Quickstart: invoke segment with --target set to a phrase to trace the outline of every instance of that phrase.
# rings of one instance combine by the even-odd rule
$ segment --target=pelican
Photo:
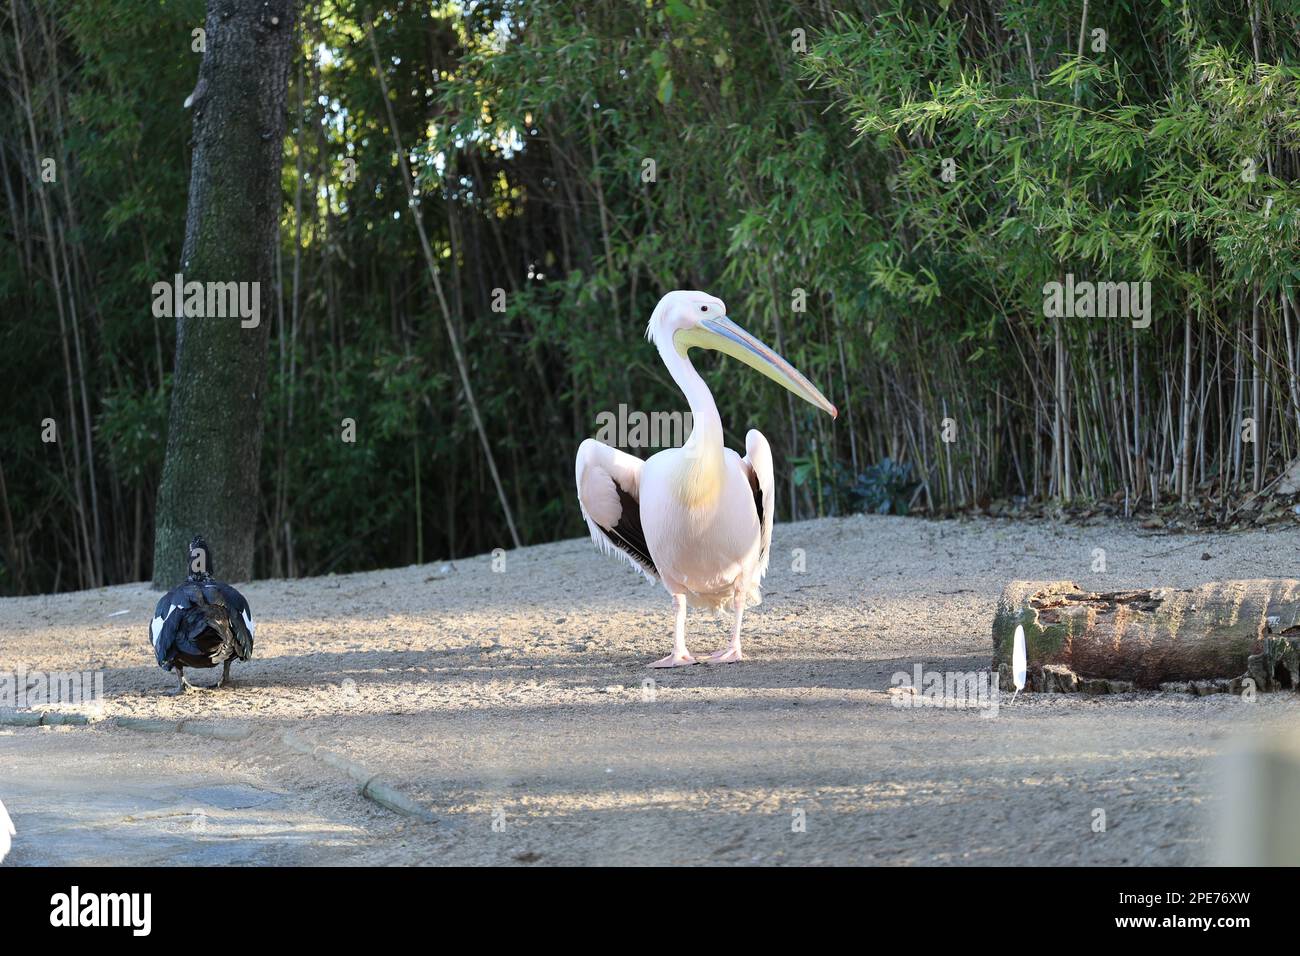
[[[724,446],[722,424],[710,390],[691,363],[687,350],[694,347],[718,350],[744,362],[834,418],[838,411],[813,384],[776,352],[732,321],[722,300],[699,291],[676,291],[666,294],[653,311],[645,333],[689,403],[694,425],[685,446],[663,450],[644,461],[588,437],[578,448],[575,476],[580,507],[595,544],[607,553],[620,555],[652,581],[660,580],[673,601],[676,618],[672,653],[648,666],[661,668],[696,664],[685,643],[687,606],[734,613],[730,642],[706,659],[712,664],[742,661],[741,624],[744,610],[761,602],[760,584],[768,566],[775,504],[772,456],[768,441],[757,429],[747,432],[745,458]]]

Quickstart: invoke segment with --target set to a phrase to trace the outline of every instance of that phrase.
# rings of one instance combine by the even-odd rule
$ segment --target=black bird
[[[181,694],[193,686],[184,677],[184,667],[210,668],[222,663],[224,672],[215,687],[221,687],[230,681],[229,672],[232,659],[246,661],[252,656],[255,627],[246,600],[234,587],[212,579],[208,546],[202,537],[195,537],[190,544],[190,572],[183,584],[165,594],[157,604],[151,626],[151,638],[159,666],[166,670],[175,669],[180,680],[173,694]]]

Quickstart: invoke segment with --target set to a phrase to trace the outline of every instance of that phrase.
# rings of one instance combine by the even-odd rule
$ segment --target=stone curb
[[[341,755],[314,744],[291,731],[285,731],[281,736],[281,741],[289,748],[341,771],[361,785],[361,795],[393,812],[427,822],[437,822],[432,813],[395,787],[364,767]]]
[[[48,711],[46,712],[31,712],[0,714],[0,726],[10,726],[25,727],[69,725],[84,726],[88,725],[92,722],[89,717],[83,714],[56,712]]]
[[[430,823],[437,822],[433,814],[400,791],[378,777],[374,777],[362,787],[362,795],[391,811]]]
[[[124,717],[119,717],[114,720],[114,724],[119,728],[154,733],[166,733],[179,731],[181,722],[155,719]]]

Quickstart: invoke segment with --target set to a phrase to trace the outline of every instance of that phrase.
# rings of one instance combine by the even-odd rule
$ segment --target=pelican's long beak
[[[683,355],[688,347],[700,347],[720,351],[740,360],[783,386],[796,395],[835,418],[838,410],[802,373],[767,345],[724,315],[702,319],[694,328],[679,330],[673,339]]]

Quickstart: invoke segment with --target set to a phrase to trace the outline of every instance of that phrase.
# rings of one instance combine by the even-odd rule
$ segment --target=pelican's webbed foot
[[[671,654],[647,665],[652,668],[668,668],[680,666],[692,665],[699,662],[687,652],[679,653],[675,651]]]

